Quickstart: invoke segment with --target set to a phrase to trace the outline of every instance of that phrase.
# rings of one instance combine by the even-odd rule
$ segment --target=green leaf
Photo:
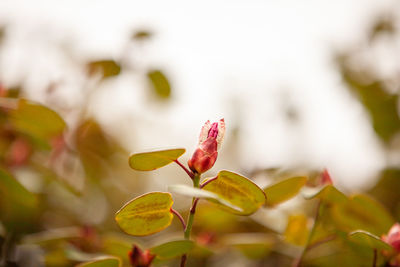
[[[307,239],[309,235],[309,231],[307,227],[307,217],[302,214],[298,214],[300,215],[292,215],[289,217],[288,224],[285,230],[284,237],[286,241],[295,245],[302,246],[306,244]]]
[[[136,236],[143,236],[153,234],[162,230],[169,226],[172,222],[173,216],[172,212],[170,211],[173,201],[171,194],[162,192],[151,192],[133,199],[124,205],[116,214],[115,219],[121,229],[128,234]]]
[[[374,249],[381,250],[388,250],[388,251],[392,250],[392,246],[382,240],[377,236],[373,234],[366,231],[361,230],[357,230],[352,232],[348,235],[350,240],[357,243],[361,245],[367,246]]]
[[[168,259],[177,257],[187,253],[194,247],[194,242],[189,240],[178,240],[176,241],[168,242],[154,247],[150,249],[150,253],[157,255],[158,258],[163,259]]]
[[[272,207],[292,198],[297,195],[301,188],[306,184],[307,178],[305,177],[293,177],[288,179],[267,187],[263,190],[268,197],[268,201],[266,203],[267,206]]]
[[[56,136],[61,134],[66,128],[66,124],[62,118],[54,111],[44,106],[37,104],[21,99],[18,104],[17,109],[10,112],[10,120],[12,124],[16,130],[25,134],[29,136],[42,145],[49,147],[49,139]]]
[[[104,257],[100,257],[92,261],[84,263],[77,265],[77,267],[120,267],[121,265],[121,261],[119,258],[115,257],[106,256]]]
[[[332,208],[331,215],[333,220],[338,227],[347,232],[362,229],[379,236],[387,232],[394,223],[394,220],[388,211],[378,202],[366,195],[358,194],[350,197],[348,201],[340,205],[336,205]]]
[[[310,190],[313,192],[304,192],[303,196],[307,199],[309,199],[318,198],[325,202],[330,203],[336,204],[345,203],[348,199],[346,195],[345,195],[337,189],[332,185],[327,185],[321,188],[317,188],[316,191],[313,189]]]
[[[95,61],[88,63],[87,67],[89,72],[89,76],[99,72],[102,74],[103,78],[106,78],[119,75],[121,71],[121,67],[118,63],[113,60],[98,60],[100,61]]]
[[[155,93],[159,97],[163,99],[166,99],[170,97],[171,93],[171,89],[170,84],[168,80],[164,74],[159,70],[152,70],[147,73],[147,76],[151,83]]]
[[[169,164],[179,158],[183,154],[185,153],[185,149],[182,148],[178,149],[173,149],[154,151],[150,152],[138,153],[131,155],[129,159],[129,163],[130,167],[136,170],[143,171],[149,171],[157,169]]]
[[[202,198],[210,200],[213,200],[223,205],[240,212],[244,211],[241,208],[236,206],[232,204],[228,201],[222,198],[216,194],[209,191],[196,188],[185,185],[171,185],[168,187],[170,191],[183,195],[191,197]]]
[[[12,229],[19,231],[23,228],[27,228],[33,225],[32,220],[34,219],[37,212],[38,204],[38,200],[35,195],[23,187],[17,180],[4,170],[0,169],[0,220],[4,223],[7,228]]]
[[[228,171],[220,171],[216,179],[210,182],[203,187],[203,189],[212,192],[216,194],[221,198],[226,200],[232,204],[242,209],[241,213],[236,210],[222,206],[220,206],[233,213],[240,215],[249,215],[253,213],[259,209],[265,202],[266,198],[264,191],[249,179],[238,174]]]

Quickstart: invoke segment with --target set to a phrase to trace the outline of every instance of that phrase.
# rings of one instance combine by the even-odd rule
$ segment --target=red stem
[[[200,187],[201,189],[209,183],[217,179],[218,177],[217,175],[216,177],[209,179],[201,184]]]
[[[180,213],[175,210],[172,208],[170,208],[170,211],[175,215],[176,215],[181,222],[184,230],[186,229],[186,224],[183,218]]]
[[[188,174],[191,179],[195,178],[194,177],[194,173],[186,168],[185,166],[178,161],[178,159],[176,159],[175,162]]]

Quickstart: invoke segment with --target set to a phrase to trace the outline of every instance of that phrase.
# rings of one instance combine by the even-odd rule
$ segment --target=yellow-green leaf
[[[289,217],[288,224],[285,231],[284,236],[286,241],[295,245],[301,246],[305,244],[307,240],[309,233],[307,226],[307,217],[302,214],[298,214],[300,215],[292,215]]]
[[[99,258],[92,261],[86,262],[78,265],[75,267],[120,267],[121,265],[121,261],[119,258],[115,257],[105,256],[107,257],[99,257]]]
[[[339,204],[344,203],[348,200],[347,196],[337,189],[332,185],[327,185],[321,188],[318,188],[316,192],[315,191],[310,193],[304,193],[304,196],[306,199],[319,198],[323,201],[330,203]]]
[[[159,70],[152,70],[147,73],[147,77],[148,77],[157,96],[163,99],[169,98],[171,94],[171,89],[170,84],[168,80],[164,74]]]
[[[158,192],[151,192],[133,199],[124,205],[116,214],[115,219],[121,229],[128,234],[136,236],[143,236],[152,234],[161,231],[170,225],[173,218],[173,215],[170,210],[173,203],[172,197],[170,193]]]
[[[249,179],[238,174],[228,171],[220,171],[216,179],[206,184],[203,188],[205,190],[211,191],[232,204],[242,209],[241,212],[224,206],[220,206],[229,211],[239,215],[249,215],[253,213],[259,209],[265,202],[266,198],[264,191]]]
[[[293,177],[280,182],[267,187],[263,190],[268,197],[268,202],[267,200],[266,205],[272,207],[292,198],[297,195],[301,188],[306,184],[307,178],[305,177]]]
[[[54,111],[42,105],[26,101],[27,100],[20,100],[17,109],[11,111],[10,116],[10,121],[17,131],[24,133],[43,145],[48,146],[49,138],[56,136],[60,134],[65,130],[66,124],[62,118]]]
[[[138,153],[131,155],[129,159],[129,163],[130,167],[136,170],[143,171],[149,171],[157,169],[166,165],[178,159],[181,155],[185,153],[185,149],[182,148],[178,149],[173,149],[154,151],[150,152]]]
[[[194,247],[194,242],[189,240],[176,240],[178,241],[173,241],[162,244],[154,247],[150,249],[150,253],[157,255],[158,258],[163,259],[168,259],[177,257],[187,253]]]
[[[89,75],[100,72],[102,74],[103,78],[106,78],[114,76],[119,75],[121,71],[121,67],[118,63],[113,60],[98,60],[100,61],[95,61],[88,63],[88,67]]]
[[[17,180],[4,170],[0,169],[0,219],[7,228],[16,230],[20,231],[21,229],[31,227],[32,221],[35,217],[38,210],[38,200],[35,195],[22,186]]]
[[[374,249],[383,250],[388,250],[388,251],[392,250],[392,246],[382,240],[377,236],[373,234],[366,231],[361,230],[357,230],[352,232],[348,235],[350,240],[359,244],[362,245],[370,247]]]
[[[340,205],[335,205],[332,209],[331,213],[332,219],[339,228],[348,232],[360,229],[365,230],[379,236],[387,232],[394,223],[395,221],[388,211],[378,202],[366,195],[358,194],[353,196],[346,202]]]

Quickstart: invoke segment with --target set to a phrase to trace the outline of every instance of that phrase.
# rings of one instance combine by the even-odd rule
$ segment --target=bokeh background
[[[279,1],[203,1],[199,2],[177,1],[102,1],[0,0],[0,83],[4,94],[10,97],[16,96],[40,103],[56,111],[67,123],[60,157],[46,165],[58,182],[43,182],[36,169],[52,152],[39,152],[13,135],[6,143],[2,158],[17,180],[31,191],[48,197],[41,219],[41,227],[53,228],[75,225],[113,225],[113,213],[128,199],[150,190],[165,191],[169,183],[190,183],[183,173],[172,165],[150,174],[137,173],[129,169],[127,159],[130,153],[168,147],[186,147],[182,162],[186,162],[196,146],[200,128],[205,121],[226,118],[227,132],[217,165],[209,173],[210,177],[220,169],[229,169],[251,176],[263,186],[270,182],[262,176],[277,169],[298,173],[307,173],[328,168],[336,186],[345,192],[372,191],[378,196],[388,195],[386,189],[379,189],[376,182],[399,178],[400,150],[400,104],[398,97],[400,90],[400,2],[395,0]],[[15,163],[10,151],[14,141],[29,153],[29,165],[24,161]],[[178,208],[187,208],[190,202],[184,198],[176,203]],[[397,195],[385,204],[399,214],[399,205],[391,206]],[[74,192],[80,192],[79,197],[73,197]],[[61,205],[65,210],[56,212]]]

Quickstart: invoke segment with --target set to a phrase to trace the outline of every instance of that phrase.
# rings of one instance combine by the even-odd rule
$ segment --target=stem
[[[174,162],[178,164],[189,176],[192,180],[194,179],[195,175],[192,171],[188,170],[185,166],[178,161],[178,159],[174,160]]]
[[[372,267],[376,267],[377,261],[377,249],[373,249],[373,260]]]
[[[185,255],[182,255],[181,260],[181,264],[180,265],[181,267],[185,267],[186,262],[187,258],[187,254],[183,254]]]
[[[183,218],[180,213],[172,208],[170,208],[170,211],[175,215],[176,215],[181,222],[184,230],[186,229],[186,224]]]
[[[184,238],[188,240],[190,239],[191,232],[194,219],[194,216],[198,201],[199,201],[199,199],[195,197],[193,197],[192,202],[192,206],[191,206],[187,221],[187,223],[186,227],[184,231]],[[193,178],[193,186],[194,188],[198,188],[201,186],[199,185],[200,179],[200,174],[194,174]],[[185,267],[187,258],[187,254],[183,254],[181,258],[181,267]]]
[[[314,235],[316,229],[317,221],[319,217],[321,202],[322,201],[318,200],[317,209],[315,216],[313,225],[311,230],[304,248],[301,254],[298,259],[296,259],[293,265],[295,267],[299,267],[301,266],[301,262],[306,253],[309,248],[310,243],[313,235]],[[312,249],[312,246],[311,247]]]

